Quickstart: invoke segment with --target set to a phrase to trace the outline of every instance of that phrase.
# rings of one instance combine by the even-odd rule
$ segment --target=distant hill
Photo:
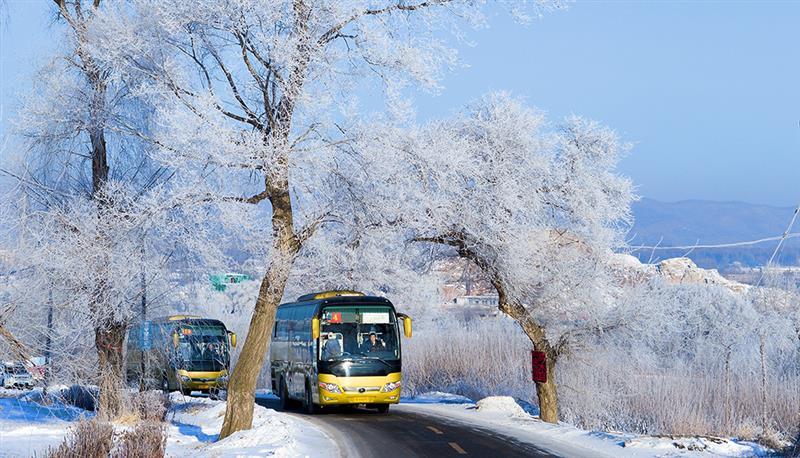
[[[635,222],[628,235],[630,246],[658,244],[663,247],[702,244],[717,244],[753,240],[782,234],[793,214],[795,208],[752,204],[740,202],[722,202],[691,200],[669,203],[646,198],[632,205]],[[719,249],[697,249],[687,254],[700,266],[706,268],[716,268],[724,271],[732,269],[736,264],[753,267],[765,264],[778,242],[767,242],[755,246]],[[778,258],[778,263],[785,265],[800,265],[800,238],[787,241]],[[654,260],[686,255],[687,250],[643,250],[632,253],[644,262]],[[793,231],[800,232],[800,222]]]

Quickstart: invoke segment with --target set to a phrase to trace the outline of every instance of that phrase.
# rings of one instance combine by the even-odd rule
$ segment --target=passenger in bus
[[[331,359],[336,357],[342,354],[342,351],[340,343],[336,337],[335,333],[328,333],[327,338],[324,344],[322,354],[323,359]]]
[[[385,345],[382,340],[377,338],[377,335],[375,331],[369,333],[369,340],[365,341],[362,347],[362,352],[366,353],[380,351],[385,351]]]

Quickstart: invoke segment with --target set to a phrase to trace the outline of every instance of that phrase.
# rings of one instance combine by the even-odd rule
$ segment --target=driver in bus
[[[362,347],[362,351],[365,353],[380,351],[384,351],[385,345],[383,341],[377,338],[375,331],[369,333],[369,340],[365,341]]]
[[[323,359],[331,359],[338,356],[342,353],[341,345],[336,337],[335,333],[331,332],[332,333],[328,333],[327,338],[324,344],[322,353],[323,355]]]

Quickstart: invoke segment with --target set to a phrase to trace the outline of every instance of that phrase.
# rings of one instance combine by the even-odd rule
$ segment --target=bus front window
[[[213,328],[191,327],[188,331],[182,330],[178,348],[178,366],[189,371],[219,371],[227,368],[229,355],[225,333]]]
[[[337,307],[324,309],[322,314],[319,347],[320,351],[319,355],[321,360],[329,361],[347,359],[368,359],[395,360],[400,359],[400,352],[398,340],[397,326],[393,310],[387,307],[373,306],[361,307]]]

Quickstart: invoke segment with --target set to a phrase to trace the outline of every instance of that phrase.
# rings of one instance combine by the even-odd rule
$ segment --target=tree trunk
[[[766,387],[767,381],[766,358],[765,339],[763,331],[762,330],[759,334],[759,351],[760,357],[761,381],[761,411],[762,435],[766,435],[768,431],[768,419],[767,396],[767,391]]]
[[[266,352],[270,339],[275,320],[275,315],[283,295],[284,289],[296,250],[294,247],[283,244],[275,247],[280,254],[272,261],[268,270],[261,283],[259,293],[249,327],[248,334],[237,362],[229,381],[226,414],[219,438],[223,439],[237,431],[250,429],[252,424],[255,390],[257,379],[266,358]]]
[[[285,167],[286,174],[268,182],[267,188],[270,192],[270,199],[273,208],[272,225],[274,229],[273,256],[268,269],[262,280],[246,339],[236,365],[229,380],[226,413],[219,439],[223,439],[237,431],[250,429],[252,425],[255,389],[258,375],[263,366],[275,319],[275,315],[283,295],[285,287],[294,259],[300,248],[300,242],[293,230],[293,217],[290,196],[288,189],[288,167]]]
[[[557,354],[547,339],[543,328],[533,320],[528,311],[520,304],[513,301],[507,301],[503,286],[495,285],[499,295],[499,309],[517,322],[531,341],[535,350],[546,353],[547,377],[547,382],[536,382],[537,397],[540,410],[540,419],[546,422],[557,424],[559,419],[557,387],[555,378],[556,371]]]
[[[725,353],[724,376],[725,389],[724,410],[724,422],[725,434],[730,430],[731,411],[732,409],[730,395],[730,363],[732,352],[730,348],[727,348]]]
[[[99,396],[97,408],[98,415],[102,418],[110,420],[119,416],[124,410],[124,391],[123,368],[124,362],[123,345],[127,326],[122,323],[106,323],[95,328],[95,342],[98,353],[99,383]]]
[[[501,277],[493,267],[493,263],[479,253],[473,247],[478,243],[465,243],[470,237],[462,233],[456,232],[450,234],[432,237],[418,237],[412,240],[419,242],[440,243],[455,247],[461,257],[474,262],[488,278],[498,293],[498,309],[516,321],[521,327],[532,343],[535,351],[544,352],[546,356],[547,382],[535,382],[540,412],[540,419],[546,422],[555,424],[559,421],[557,387],[555,378],[556,374],[555,368],[558,354],[548,341],[544,328],[537,323],[523,305],[508,296],[506,285]]]

